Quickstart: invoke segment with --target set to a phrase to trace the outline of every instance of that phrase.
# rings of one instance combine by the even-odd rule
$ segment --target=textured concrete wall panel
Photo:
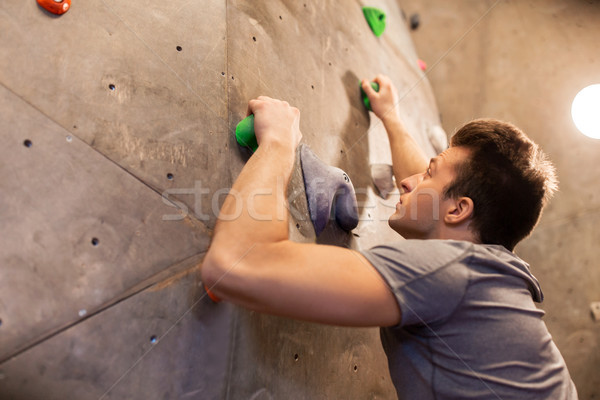
[[[0,48],[0,110],[2,147],[0,279],[0,397],[15,399],[164,399],[262,399],[395,398],[376,329],[351,329],[304,323],[253,313],[225,304],[214,304],[204,297],[196,268],[208,246],[220,202],[249,155],[235,144],[232,131],[245,114],[248,100],[262,94],[284,99],[301,109],[304,140],[323,161],[346,170],[357,189],[361,222],[350,234],[330,224],[318,241],[358,249],[399,237],[386,226],[398,194],[381,200],[371,182],[370,165],[386,161],[385,146],[373,146],[372,133],[382,125],[370,117],[360,101],[358,80],[384,73],[392,77],[401,95],[401,112],[409,129],[429,156],[434,156],[445,139],[429,84],[419,66],[400,6],[393,0],[378,0],[368,4],[385,10],[388,26],[383,36],[376,39],[363,17],[360,2],[308,1],[259,2],[214,0],[135,1],[95,0],[73,2],[72,9],[59,18],[48,14],[32,0],[2,4],[0,23],[4,44]],[[289,187],[295,212],[290,222],[290,239],[305,242],[317,241],[310,220],[298,161]]]
[[[186,262],[181,272],[70,328],[0,366],[0,390],[1,398],[7,400],[122,399],[218,399],[224,396],[228,359],[227,354],[231,307],[222,305],[217,309],[204,294],[193,267],[195,259]]]
[[[3,142],[1,161],[2,169],[0,208],[1,212],[0,281],[0,360],[3,360],[57,330],[75,322],[116,299],[124,292],[168,267],[207,248],[208,239],[200,221],[162,221],[163,215],[175,215],[176,208],[166,205],[158,194],[110,162],[100,154],[2,87],[0,91],[0,130]]]
[[[230,186],[229,174],[212,174],[215,168],[226,170],[228,166],[225,82],[225,4],[221,1],[204,2],[176,1],[124,2],[91,0],[76,4],[65,14],[59,17],[50,16],[33,1],[21,1],[4,4],[0,17],[3,39],[7,45],[0,46],[0,82],[60,125],[157,190],[194,191],[197,181],[210,192]],[[211,226],[216,218],[209,198],[179,193],[179,197],[197,217]]]

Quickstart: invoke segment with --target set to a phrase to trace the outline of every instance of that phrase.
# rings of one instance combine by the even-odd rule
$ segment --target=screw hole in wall
[[[150,342],[153,344],[157,343],[158,339],[156,335],[152,335],[150,338]]]
[[[357,372],[358,368],[357,364],[356,366],[355,364],[353,368],[354,372]]]
[[[256,37],[253,36],[252,38],[255,43],[256,41]]]
[[[176,46],[176,50],[179,52],[183,51],[182,50],[182,47],[180,46]]]
[[[299,359],[299,355],[298,354],[294,354],[294,361],[296,361],[296,363]]]
[[[99,244],[99,239],[94,237],[94,238],[91,239],[91,244],[94,246],[98,246]]]
[[[298,223],[296,223],[296,228],[299,229],[300,229],[300,224]]]
[[[174,179],[174,175],[172,173],[168,173],[166,176],[168,180],[172,180]]]
[[[27,139],[25,141],[24,139],[23,145],[28,148],[32,147],[32,143],[33,144],[31,140]]]
[[[111,91],[114,91],[116,88],[117,87],[113,84],[109,84],[108,87]]]

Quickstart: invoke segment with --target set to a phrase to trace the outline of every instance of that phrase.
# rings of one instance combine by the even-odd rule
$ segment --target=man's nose
[[[412,191],[418,182],[418,174],[417,174],[404,179],[400,182],[400,190],[401,194],[406,193],[408,193]]]

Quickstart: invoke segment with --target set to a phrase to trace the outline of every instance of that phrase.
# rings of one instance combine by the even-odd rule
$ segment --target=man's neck
[[[481,243],[478,237],[471,230],[468,225],[462,225],[459,227],[453,227],[443,226],[438,230],[430,233],[426,239],[431,239],[452,240],[472,242],[477,244]]]

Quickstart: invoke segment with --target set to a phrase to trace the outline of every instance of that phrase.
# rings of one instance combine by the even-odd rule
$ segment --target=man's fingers
[[[286,101],[275,99],[265,96],[260,96],[255,99],[249,100],[247,108],[247,116],[252,114],[256,115],[258,114],[263,115],[264,112],[268,110],[273,111],[277,113],[288,113],[291,111],[294,116],[299,117],[300,113],[299,109],[295,107],[290,106],[290,104]]]
[[[393,85],[391,79],[387,76],[382,74],[378,74],[374,80],[379,86],[380,87],[380,91],[383,89],[387,90],[392,88]]]
[[[249,101],[248,106],[248,115],[249,115],[253,113],[259,108],[263,105],[267,103],[275,104],[280,103],[288,107],[290,106],[288,102],[287,101],[283,101],[266,96],[259,96],[255,99],[253,99]]]
[[[258,109],[263,105],[266,103],[272,102],[275,100],[267,96],[260,96],[255,99],[250,100],[248,103],[248,115],[253,114],[255,114]]]
[[[374,96],[376,92],[375,91],[371,86],[370,82],[368,80],[364,79],[363,79],[361,84],[363,89],[369,98],[373,98],[371,97]]]
[[[375,77],[374,81],[378,83],[380,86],[389,84],[391,81],[389,77],[385,75],[381,74],[379,74]]]
[[[252,114],[256,114],[256,113],[265,102],[263,99],[257,98],[258,99],[253,99],[248,102],[248,115]]]

